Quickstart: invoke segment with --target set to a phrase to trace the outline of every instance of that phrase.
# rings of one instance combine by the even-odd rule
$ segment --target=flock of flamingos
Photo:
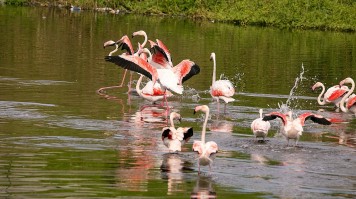
[[[199,66],[188,59],[183,60],[177,65],[173,66],[171,55],[167,47],[158,38],[155,42],[147,39],[147,35],[143,30],[132,33],[132,37],[137,36],[143,36],[144,40],[142,44],[138,43],[137,49],[135,52],[128,36],[124,35],[121,39],[115,42],[111,40],[104,43],[104,48],[110,46],[115,46],[115,49],[108,54],[105,58],[106,61],[111,62],[125,69],[121,83],[118,87],[122,87],[127,71],[131,70],[130,81],[130,85],[132,78],[132,72],[136,72],[141,75],[136,85],[136,91],[141,97],[154,103],[158,101],[162,101],[160,105],[166,107],[167,115],[170,111],[167,99],[174,94],[182,94],[184,90],[183,83],[200,72]],[[323,116],[308,112],[303,113],[294,119],[291,111],[286,113],[278,112],[272,112],[268,114],[262,115],[262,109],[259,110],[260,117],[254,120],[251,124],[251,129],[256,139],[261,136],[263,143],[270,128],[269,120],[280,118],[283,124],[282,133],[288,141],[288,147],[290,139],[296,140],[294,146],[297,145],[299,138],[302,134],[305,121],[309,119],[316,123],[324,125],[329,125],[337,120],[325,118]],[[350,78],[346,78],[337,85],[330,88],[325,92],[325,87],[322,83],[318,82],[311,88],[314,90],[321,87],[322,91],[318,97],[318,104],[323,105],[330,103],[334,103],[336,108],[344,112],[351,112],[356,114],[356,95],[352,93],[355,86],[354,81]],[[190,140],[193,133],[193,129],[189,127],[183,127],[175,128],[174,120],[181,119],[180,113],[172,112],[170,114],[170,126],[163,128],[162,139],[165,146],[167,146],[170,152],[176,152],[181,151],[181,146]],[[204,166],[208,165],[210,170],[213,156],[218,150],[218,146],[216,142],[212,141],[206,142],[205,139],[206,128],[209,117],[209,107],[206,105],[201,105],[194,108],[194,113],[199,111],[205,113],[205,118],[202,129],[201,140],[195,140],[192,149],[199,154],[198,162],[199,174],[200,172],[200,165]],[[210,58],[213,62],[213,67],[212,84],[210,87],[210,93],[213,99],[217,100],[219,112],[219,100],[223,101],[226,104],[235,100],[234,97],[235,89],[232,83],[228,80],[216,80],[216,54],[212,52]],[[141,89],[140,85],[144,75],[151,80]],[[119,55],[112,55],[120,49],[126,52]],[[148,41],[150,45],[149,49],[145,47]],[[352,84],[350,89],[344,84]]]

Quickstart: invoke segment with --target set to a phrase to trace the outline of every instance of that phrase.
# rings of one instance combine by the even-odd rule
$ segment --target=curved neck
[[[205,115],[205,120],[203,126],[201,140],[203,144],[205,144],[205,140],[206,128],[209,116],[209,111],[207,111]]]
[[[142,81],[143,75],[141,75],[136,84],[136,89],[137,93],[141,96],[142,94],[142,90],[140,89],[140,85]]]
[[[170,119],[171,127],[175,128],[174,123],[174,117],[170,117]]]
[[[216,80],[216,64],[215,55],[213,58],[213,73],[212,80],[212,84],[214,84]]]
[[[118,46],[115,42],[115,49],[109,53],[109,56],[113,56],[111,55],[116,52],[118,50]]]
[[[147,40],[147,35],[144,31],[143,35],[144,37],[144,43],[143,41],[142,46],[143,48],[146,44],[148,39]]]
[[[325,91],[325,86],[322,84],[321,83],[322,91],[319,96],[318,95],[317,101],[319,104],[320,105],[325,105],[326,103],[324,97],[322,102],[321,100],[321,97],[324,95]]]
[[[351,95],[355,88],[355,84],[354,81],[351,81],[352,86],[348,92],[348,93],[345,94],[340,102],[340,108],[342,112],[348,112],[348,110],[345,106],[345,100]]]

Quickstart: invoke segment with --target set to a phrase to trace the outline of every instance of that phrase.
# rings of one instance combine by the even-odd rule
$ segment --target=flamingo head
[[[347,78],[346,78],[339,83],[340,87],[344,85],[345,84],[354,82],[353,81],[353,79],[349,77]]]
[[[210,58],[211,62],[213,60],[215,60],[215,54],[216,53],[212,52]]]
[[[179,121],[180,122],[181,122],[181,118],[182,119],[180,114],[175,112],[173,112],[170,114],[170,118],[174,119],[178,119]]]
[[[194,114],[199,111],[201,111],[205,113],[207,113],[209,111],[209,107],[206,105],[201,105],[196,107],[195,106],[194,113]]]
[[[112,46],[116,44],[117,43],[111,40],[110,40],[108,41],[103,44],[103,48],[105,48],[109,46]]]
[[[142,30],[138,31],[137,31],[132,34],[132,38],[138,35],[143,36],[147,36],[146,32]]]
[[[312,87],[313,92],[316,88],[321,87],[322,87],[323,84],[320,82],[315,83]]]

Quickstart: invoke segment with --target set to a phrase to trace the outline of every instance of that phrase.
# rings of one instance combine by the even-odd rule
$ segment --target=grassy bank
[[[46,5],[69,5],[71,4],[79,6],[85,9],[90,9],[100,7],[108,7],[128,12],[140,14],[152,14],[182,16],[198,19],[204,19],[227,22],[231,22],[240,25],[247,25],[270,26],[282,28],[315,29],[326,30],[349,31],[356,31],[356,0],[71,0],[67,1],[45,0],[37,0],[36,3],[39,2]],[[33,4],[35,0],[4,0],[8,4],[13,4],[17,5],[28,4]]]

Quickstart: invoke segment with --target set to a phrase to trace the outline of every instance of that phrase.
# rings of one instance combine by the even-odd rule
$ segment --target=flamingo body
[[[156,102],[156,101],[164,99],[166,97],[171,97],[172,95],[172,93],[168,91],[167,93],[165,89],[163,89],[159,83],[153,84],[153,82],[151,81],[147,82],[143,89],[141,91],[140,86],[141,82],[143,77],[143,75],[141,75],[136,85],[136,90],[140,97],[141,96],[143,98],[152,102]]]
[[[168,148],[170,152],[177,152],[181,151],[181,146],[188,142],[191,136],[192,137],[193,135],[193,128],[189,127],[180,127],[176,129],[174,125],[174,119],[178,119],[181,120],[181,115],[175,112],[170,113],[170,119],[171,125],[172,126],[163,128],[162,139],[164,145]]]
[[[259,111],[260,117],[254,120],[251,124],[251,129],[255,137],[255,138],[262,137],[264,141],[266,136],[267,137],[268,132],[270,128],[270,125],[269,121],[265,121],[261,120],[263,119],[262,115],[263,111],[261,108]]]
[[[352,86],[351,87],[349,91],[343,96],[341,101],[340,102],[340,109],[344,112],[351,112],[355,114],[356,117],[356,95],[351,93],[353,92],[355,88],[355,84],[353,79],[349,77],[347,78],[346,78],[340,82],[340,86],[342,86],[347,83],[351,83]],[[345,106],[346,104],[346,108]]]
[[[282,119],[283,124],[283,128],[282,133],[286,138],[288,142],[288,147],[290,138],[295,140],[295,145],[293,146],[296,146],[303,131],[303,126],[305,125],[305,121],[309,119],[316,123],[324,125],[330,125],[332,120],[328,119],[327,119],[320,115],[314,114],[310,112],[308,112],[301,114],[298,118],[294,119],[293,119],[291,110],[286,114],[285,114],[278,112],[272,112],[268,114],[266,114],[263,118],[264,121],[272,120],[278,118]]]
[[[312,90],[314,90],[319,87],[322,87],[322,91],[318,97],[318,99],[317,100],[319,105],[324,105],[330,103],[334,103],[336,107],[338,107],[343,95],[347,93],[349,90],[347,86],[342,86],[336,85],[332,87],[330,87],[325,93],[325,86],[320,82],[318,82],[313,85]],[[323,100],[321,100],[321,98],[323,95]]]

